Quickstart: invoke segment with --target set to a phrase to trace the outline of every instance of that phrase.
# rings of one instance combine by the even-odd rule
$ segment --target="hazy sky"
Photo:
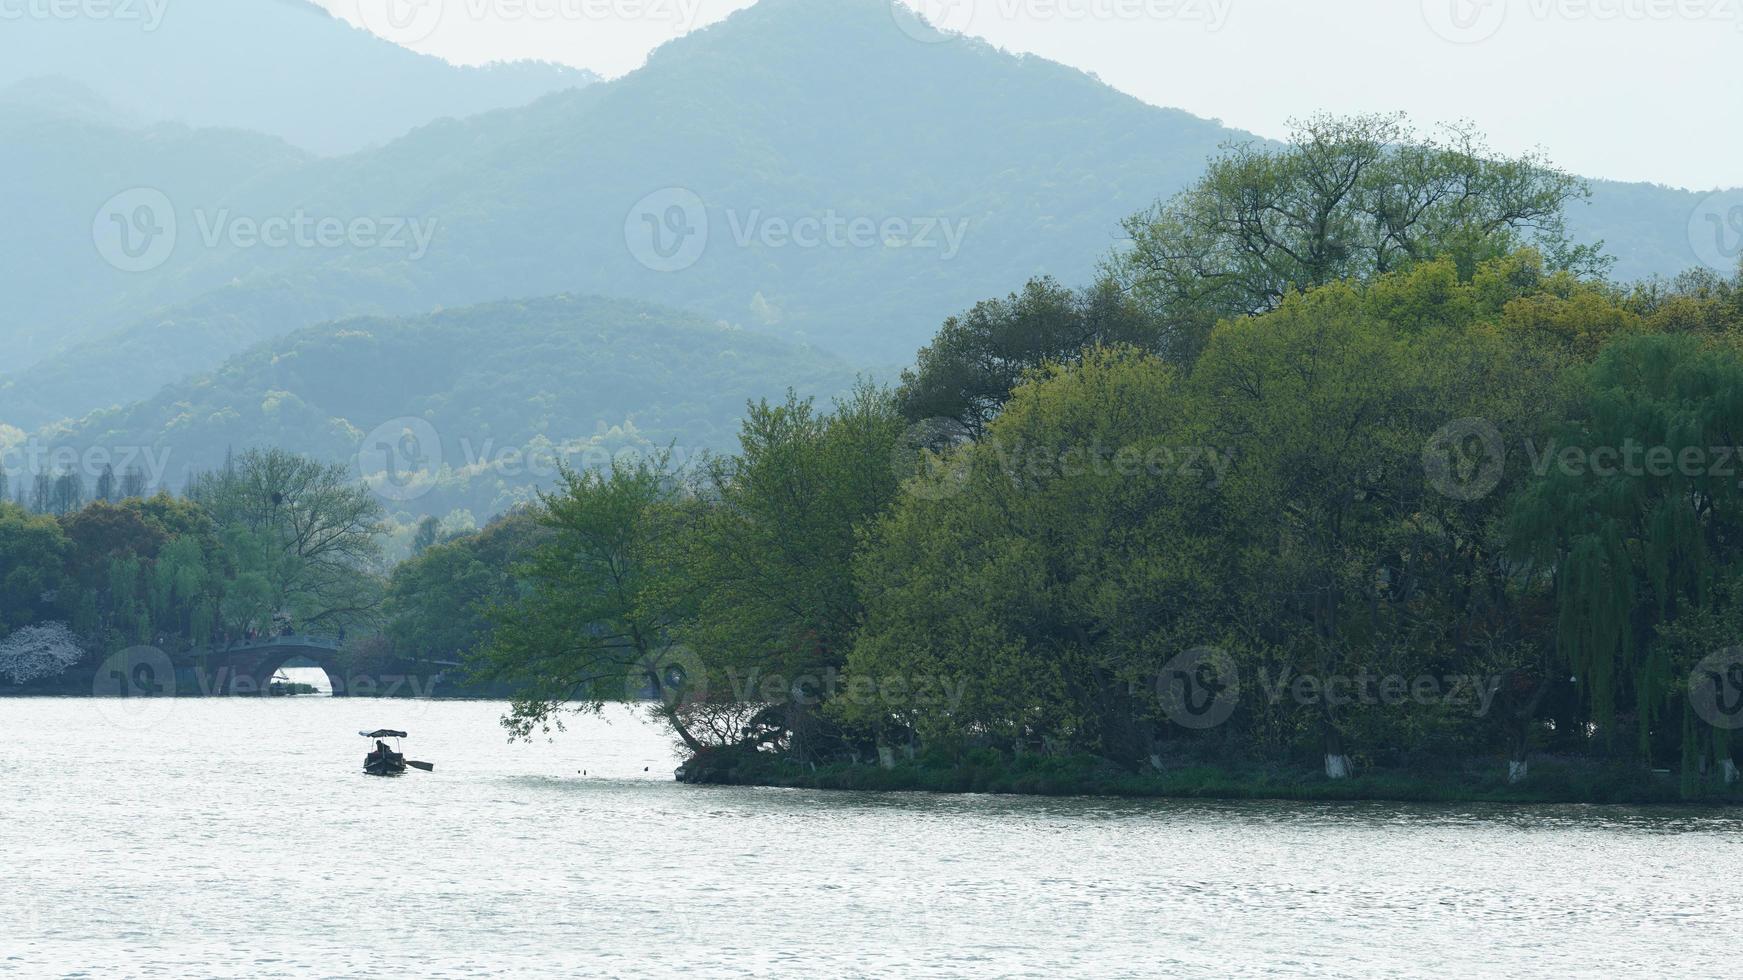
[[[1470,117],[1506,152],[1542,148],[1557,162],[1585,175],[1659,182],[1700,189],[1743,185],[1743,0],[907,0],[941,25],[1083,69],[1150,103],[1176,107],[1270,136],[1283,135],[1288,118],[1318,111],[1406,110],[1420,123]],[[634,69],[662,41],[723,18],[752,0],[421,0],[442,6],[439,19],[386,21],[386,7],[420,0],[317,0],[340,15],[425,52],[468,64],[527,56],[586,67],[612,78]]]

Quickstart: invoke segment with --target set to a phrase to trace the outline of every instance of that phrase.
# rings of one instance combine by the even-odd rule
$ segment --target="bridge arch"
[[[347,693],[346,688],[347,680],[345,672],[334,656],[316,656],[302,652],[292,652],[287,654],[264,657],[253,671],[254,677],[257,681],[257,689],[265,694],[275,675],[295,660],[311,663],[326,675],[331,693],[335,696],[343,696]]]
[[[224,650],[209,652],[206,657],[206,670],[219,682],[216,686],[227,694],[266,694],[275,674],[293,660],[308,660],[326,673],[334,696],[343,696],[347,693],[346,674],[339,657],[340,643],[331,638],[299,635],[280,635],[235,644]]]

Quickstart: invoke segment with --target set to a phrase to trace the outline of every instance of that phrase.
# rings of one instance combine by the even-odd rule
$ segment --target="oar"
[[[414,768],[433,773],[435,766],[431,763],[406,760],[406,765]]]

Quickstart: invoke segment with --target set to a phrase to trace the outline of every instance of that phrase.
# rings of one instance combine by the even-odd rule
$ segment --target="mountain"
[[[144,122],[174,121],[195,127],[245,128],[273,135],[316,154],[339,154],[386,142],[432,120],[527,103],[549,92],[590,84],[598,76],[572,68],[534,61],[466,68],[411,51],[349,24],[306,0],[122,0],[99,4],[32,2],[0,29],[0,87],[39,75],[73,77]]]
[[[134,220],[128,201],[146,190],[166,200],[221,199],[238,192],[243,184],[273,173],[299,169],[313,158],[277,138],[240,130],[192,129],[175,123],[139,128],[124,112],[88,88],[63,79],[38,78],[0,89],[0,174],[7,188],[0,195],[0,290],[9,300],[0,314],[0,371],[16,373],[70,338],[82,337],[104,309],[125,308],[140,287],[156,286],[123,269],[126,256],[110,252],[105,262],[104,242],[119,230],[105,219]],[[196,250],[192,235],[177,244],[177,255],[185,260]]]
[[[881,0],[771,0],[660,48],[643,68],[617,81],[548,96],[532,105],[430,124],[378,150],[304,165],[213,196],[169,196],[182,243],[162,265],[133,277],[138,288],[106,315],[101,336],[141,328],[143,314],[261,277],[304,276],[342,296],[345,282],[388,280],[405,286],[403,313],[565,291],[644,298],[832,349],[865,364],[903,363],[945,314],[1045,271],[1071,281],[1088,277],[1127,214],[1190,180],[1229,131],[1210,121],[1145,105],[1077,71],[1041,59],[1012,57],[976,40],[919,43]],[[188,244],[222,217],[256,222],[301,215],[338,221],[417,222],[436,229],[426,255],[406,248],[237,246],[227,234]],[[129,392],[103,391],[102,398],[139,397],[172,377],[138,375]],[[668,263],[658,250],[679,240],[677,221],[699,233]],[[304,324],[281,320],[262,324],[259,338]],[[5,403],[0,418],[18,424],[14,403]],[[201,358],[217,354],[216,344],[195,346]],[[100,336],[93,320],[80,336]]]
[[[1222,142],[1251,136],[1179,111],[1146,105],[1070,68],[961,37],[927,36],[925,26],[883,0],[766,0],[657,50],[643,68],[620,79],[463,119],[432,122],[385,146],[345,157],[258,164],[248,177],[164,195],[156,226],[176,225],[179,241],[158,266],[123,277],[125,289],[64,288],[50,267],[30,286],[85,312],[54,324],[63,346],[29,373],[14,372],[0,393],[0,420],[23,428],[144,397],[187,373],[210,370],[233,352],[325,317],[370,313],[407,315],[513,297],[572,292],[644,299],[838,353],[859,366],[902,365],[947,315],[1045,272],[1068,282],[1085,281],[1118,238],[1120,219],[1190,183]],[[1696,263],[1686,232],[1699,195],[1644,185],[1605,185],[1571,217],[1579,234],[1609,240],[1622,277],[1673,273]],[[278,248],[260,242],[259,226],[300,220],[344,231],[324,243],[311,234]],[[90,219],[69,230],[87,265],[104,261],[86,241]],[[152,174],[126,174],[106,187],[154,186]],[[178,330],[174,347],[160,343],[166,322]],[[71,270],[108,285],[111,273]],[[278,305],[261,297],[301,297]]]
[[[466,506],[482,516],[497,512],[554,481],[558,458],[574,466],[598,465],[616,452],[670,449],[680,461],[705,451],[733,448],[747,399],[780,398],[789,386],[827,396],[851,387],[855,373],[840,360],[767,337],[752,336],[685,314],[627,301],[560,296],[530,301],[496,303],[413,318],[360,318],[309,328],[232,358],[216,371],[168,387],[150,399],[41,434],[44,444],[83,452],[94,447],[146,469],[152,484],[179,488],[190,472],[218,467],[230,448],[279,447],[327,459],[356,461],[365,477],[376,481],[392,509],[422,515]],[[394,484],[391,476],[425,470],[436,479]]]

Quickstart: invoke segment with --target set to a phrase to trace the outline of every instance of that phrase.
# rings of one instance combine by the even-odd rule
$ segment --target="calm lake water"
[[[1735,971],[1743,928],[1743,817],[1720,812],[1567,807],[1532,808],[1182,803],[697,788],[674,784],[667,740],[626,710],[579,723],[553,743],[508,745],[497,723],[501,704],[298,699],[151,702],[0,698],[0,975],[229,976],[733,975],[1105,976],[1298,974],[1378,977],[1403,973],[1716,975]],[[361,776],[362,728],[405,727],[408,757],[436,762],[437,772],[387,780]]]

